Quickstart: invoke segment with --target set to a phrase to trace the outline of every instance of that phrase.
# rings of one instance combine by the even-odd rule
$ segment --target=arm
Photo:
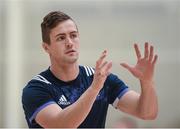
[[[75,128],[79,126],[86,117],[88,114],[98,93],[98,90],[95,90],[90,86],[87,90],[76,102],[64,109],[62,109],[56,104],[52,104],[46,107],[39,112],[36,117],[36,122],[40,124],[42,127],[49,128]]]
[[[56,104],[52,104],[46,107],[40,111],[37,115],[35,119],[37,123],[38,123],[43,127],[47,128],[54,127],[59,128],[57,127],[65,128],[63,127],[75,128],[79,126],[84,120],[87,116],[90,111],[95,100],[100,90],[103,86],[105,80],[109,73],[112,66],[112,63],[110,62],[104,61],[104,59],[106,56],[106,51],[104,51],[102,55],[98,61],[96,63],[96,67],[94,77],[92,84],[81,96],[76,102],[69,106],[64,109],[62,109]]]
[[[132,67],[125,63],[122,63],[121,65],[130,71],[135,77],[139,79],[141,87],[141,92],[140,94],[134,91],[130,91],[125,94],[119,101],[118,104],[118,108],[123,111],[132,115],[133,115],[142,119],[155,119],[157,115],[158,111],[158,106],[157,97],[155,89],[155,86],[153,78],[155,64],[157,59],[157,55],[154,56],[153,50],[153,46],[150,47],[150,51],[149,53],[148,43],[145,43],[145,47],[144,58],[141,58],[141,55],[138,47],[135,43],[134,47],[136,52],[137,58],[137,64],[133,67]]]

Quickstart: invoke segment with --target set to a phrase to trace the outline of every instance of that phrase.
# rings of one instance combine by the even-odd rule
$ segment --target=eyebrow
[[[65,35],[65,33],[60,33],[55,36],[55,37],[62,36],[60,35]],[[70,34],[74,33],[78,33],[78,31],[74,31],[70,32]]]

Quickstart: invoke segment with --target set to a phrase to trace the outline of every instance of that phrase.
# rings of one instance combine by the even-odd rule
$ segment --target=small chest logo
[[[69,102],[68,102],[64,95],[60,95],[62,96],[59,98],[58,104],[61,105],[69,105],[71,103]]]

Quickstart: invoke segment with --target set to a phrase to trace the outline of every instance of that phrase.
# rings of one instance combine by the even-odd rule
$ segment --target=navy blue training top
[[[88,88],[91,84],[93,80],[94,69],[90,67],[86,66],[79,66],[79,74],[76,79],[68,82],[65,82],[55,77],[49,69],[37,75],[24,87],[22,97],[22,102],[26,120],[30,128],[36,128],[41,127],[35,120],[35,118],[39,111],[51,104],[55,103],[57,104],[63,109],[75,102]],[[122,95],[128,91],[128,86],[115,75],[114,74],[110,74],[107,78],[102,89],[100,91],[93,105],[91,110],[86,118],[81,124],[78,128],[104,128],[105,124],[108,106],[109,104],[113,104],[116,99],[120,99]]]

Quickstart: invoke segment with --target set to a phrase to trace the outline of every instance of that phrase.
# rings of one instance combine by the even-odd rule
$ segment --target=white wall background
[[[49,62],[48,57],[42,49],[41,46],[41,35],[40,24],[43,18],[49,11],[60,10],[65,12],[74,18],[80,30],[81,46],[80,64],[94,66],[96,60],[101,52],[106,48],[109,52],[109,59],[113,61],[113,72],[117,74],[122,79],[133,89],[139,91],[139,82],[126,70],[119,66],[119,63],[125,61],[135,65],[135,54],[133,48],[133,43],[138,42],[142,49],[145,41],[149,41],[155,46],[155,50],[159,56],[155,77],[157,90],[159,101],[159,114],[157,119],[153,121],[145,121],[137,119],[121,112],[118,112],[110,106],[107,121],[107,127],[113,127],[119,119],[126,117],[136,122],[138,127],[180,127],[180,93],[180,35],[180,1],[176,0],[96,0],[25,0],[0,0],[0,105],[0,127],[27,127],[24,117],[21,102],[21,97],[22,89],[28,81],[35,75],[49,66]]]

